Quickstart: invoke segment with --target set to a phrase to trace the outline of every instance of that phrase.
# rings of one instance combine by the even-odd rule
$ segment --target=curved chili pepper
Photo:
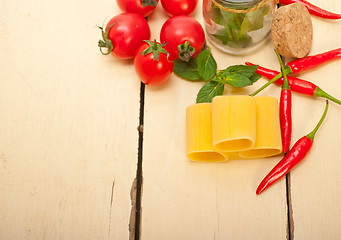
[[[292,128],[292,117],[291,113],[292,103],[292,95],[288,80],[286,75],[285,72],[284,66],[280,56],[277,50],[275,50],[277,56],[280,64],[284,80],[282,87],[280,98],[279,108],[280,116],[281,137],[282,139],[282,148],[284,153],[287,153],[289,149],[291,140]]]
[[[311,56],[309,56],[291,61],[287,65],[284,72],[287,74],[296,73],[309,70],[319,66],[320,65],[326,62],[339,58],[341,58],[341,48],[339,48],[327,52]],[[276,81],[282,77],[282,72],[281,72],[277,75],[267,83],[250,95],[250,96],[254,96],[272,83]]]
[[[341,14],[338,14],[327,11],[316,6],[307,1],[303,0],[279,0],[278,2],[285,5],[295,3],[297,2],[302,4],[306,7],[310,14],[323,18],[328,19],[341,19]]]
[[[316,133],[323,121],[326,115],[328,108],[328,101],[327,99],[325,109],[323,114],[320,120],[317,125],[312,132],[305,136],[299,139],[290,150],[284,157],[266,176],[259,185],[256,191],[256,194],[260,194],[262,192],[271,185],[285,175],[304,158],[311,148],[313,144],[314,137]]]
[[[301,79],[295,77],[287,76],[290,87],[292,91],[310,96],[321,97],[328,99],[336,103],[341,105],[341,101],[333,97],[314,84],[314,83]],[[270,80],[279,75],[279,72],[266,68],[259,66],[255,72],[266,78]],[[284,81],[283,77],[282,77],[277,80],[273,83],[279,84],[278,85],[282,86]],[[247,65],[255,65],[255,64],[248,62],[244,63]]]
[[[340,48],[319,54],[298,59],[291,61],[287,64],[289,67],[291,72],[290,73],[286,72],[288,74],[293,73],[293,74],[312,69],[326,62],[339,58],[341,58],[341,48]]]

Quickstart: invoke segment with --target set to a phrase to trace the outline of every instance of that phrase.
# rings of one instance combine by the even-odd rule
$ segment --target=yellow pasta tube
[[[227,161],[227,153],[220,153],[214,150],[212,146],[212,103],[201,103],[187,107],[186,112],[186,119],[187,157],[192,160],[197,161],[218,162]]]
[[[254,98],[249,96],[235,96],[218,96],[212,99],[212,132],[213,146],[217,151],[228,152],[232,152],[241,151],[253,148],[256,136],[256,106]]]
[[[254,148],[246,151],[240,152],[240,156],[244,158],[258,158],[267,157],[279,154],[282,152],[281,134],[280,125],[278,104],[278,100],[273,97],[262,97],[255,97],[256,105],[256,139]]]

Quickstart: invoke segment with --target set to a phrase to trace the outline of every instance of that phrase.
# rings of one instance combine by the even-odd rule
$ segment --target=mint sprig
[[[270,9],[268,5],[265,5],[256,10],[246,13],[235,13],[226,11],[217,7],[218,6],[213,5],[212,10],[212,20],[223,27],[213,35],[217,40],[221,41],[222,44],[232,47],[237,48],[244,48],[248,46],[253,43],[252,34],[251,32],[263,28],[263,24],[265,16],[267,15]]]
[[[185,80],[200,81],[207,81],[214,77],[217,71],[217,64],[211,52],[210,48],[201,51],[197,58],[191,58],[189,61],[185,62],[181,60],[176,60],[174,61],[174,65],[173,72],[182,78],[187,79]]]
[[[206,82],[197,94],[196,103],[201,103],[212,102],[212,99],[216,96],[223,95],[225,84],[227,84],[233,87],[244,87],[252,85],[255,82],[261,77],[256,71],[258,67],[257,65],[234,65],[227,68],[223,70],[217,70],[217,64],[211,52],[210,47],[200,52],[197,59],[193,58],[188,62],[184,62],[180,60],[176,60],[174,64],[173,72],[179,76],[187,80],[196,81],[206,81]]]
[[[196,103],[212,102],[212,99],[216,96],[223,95],[225,83],[233,87],[245,87],[251,85],[258,80],[261,76],[255,72],[258,66],[253,65],[252,67],[245,65],[235,65],[229,67],[224,70],[221,70],[217,72],[214,78],[213,78],[200,89],[196,99]]]
[[[203,79],[204,80],[206,81],[211,79],[216,73],[217,69],[217,64],[211,53],[211,51],[210,49],[206,49],[202,51],[201,52],[198,56],[197,65],[198,63],[198,72]]]
[[[225,84],[221,82],[215,81],[209,81],[200,89],[197,95],[196,103],[201,103],[212,102],[212,99],[216,96],[223,95],[224,89]]]
[[[197,59],[196,58],[192,58],[187,62],[185,62],[181,60],[175,60],[174,63],[173,72],[177,74],[180,77],[187,80],[194,81],[202,81],[202,77],[200,75],[198,71]]]

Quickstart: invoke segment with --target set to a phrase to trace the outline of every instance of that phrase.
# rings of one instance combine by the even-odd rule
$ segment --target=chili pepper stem
[[[265,84],[254,92],[249,95],[250,96],[254,96],[263,90],[271,84],[278,80],[279,79],[283,76],[282,72],[281,72],[272,79]],[[285,68],[285,73],[288,74],[292,73],[291,68],[287,66]]]
[[[270,186],[284,176],[294,167],[300,162],[302,161],[312,147],[314,137],[317,131],[321,125],[327,113],[329,103],[327,99],[325,109],[323,114],[317,125],[312,132],[305,136],[299,139],[290,150],[283,158],[280,162],[278,162],[275,166],[265,177],[259,185],[256,191],[256,195],[261,193]]]
[[[341,105],[341,101],[333,97],[318,87],[315,89],[314,96],[318,97],[322,97],[330,100],[340,105]]]
[[[305,135],[313,141],[316,133],[317,131],[321,125],[326,116],[329,106],[329,102],[330,101],[326,100],[326,104],[324,112],[321,118],[315,128],[314,128],[312,132],[311,132],[307,135]]]
[[[287,77],[287,74],[285,72],[285,68],[283,64],[283,62],[279,53],[277,49],[275,49],[275,52],[276,54],[281,67],[282,73],[284,80],[282,87],[282,89],[290,89]]]

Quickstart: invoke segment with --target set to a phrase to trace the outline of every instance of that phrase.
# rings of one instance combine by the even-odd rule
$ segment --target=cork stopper
[[[304,57],[308,54],[310,50],[312,45],[313,29],[311,17],[308,11],[304,5],[300,3],[293,3],[279,8],[276,11],[273,18],[271,28],[272,39],[275,47],[282,56],[300,58]]]

